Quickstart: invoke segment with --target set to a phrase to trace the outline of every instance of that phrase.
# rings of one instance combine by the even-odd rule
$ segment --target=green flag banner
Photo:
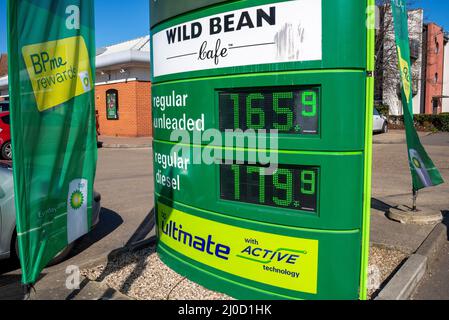
[[[406,132],[409,161],[413,183],[413,187],[415,191],[425,188],[435,186],[444,183],[440,173],[428,155],[421,143],[414,125],[413,107],[412,80],[410,57],[409,35],[408,28],[408,15],[406,5],[404,0],[391,0],[391,4],[395,30],[396,42],[402,85],[402,99],[404,114],[404,121]]]
[[[8,48],[13,150],[13,162],[17,224],[17,234],[24,284],[33,284],[44,267],[65,247],[88,232],[91,228],[93,189],[97,157],[94,94],[95,72],[95,49],[93,0],[8,0]]]

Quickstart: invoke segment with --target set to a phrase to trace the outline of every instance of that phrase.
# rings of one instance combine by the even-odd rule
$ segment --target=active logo
[[[318,259],[319,245],[318,240],[289,237],[257,231],[219,222],[209,221],[170,207],[159,202],[157,206],[158,218],[158,230],[160,237],[160,243],[178,253],[186,256],[197,262],[236,276],[279,287],[313,294],[317,294]],[[203,228],[207,222],[207,228]]]

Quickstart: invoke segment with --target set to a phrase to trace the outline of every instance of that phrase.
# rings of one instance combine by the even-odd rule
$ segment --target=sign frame
[[[271,72],[276,71],[285,74],[297,72],[303,74],[323,74],[333,68],[346,72],[351,72],[355,69],[363,69],[363,80],[365,94],[363,99],[365,103],[363,137],[360,143],[363,168],[361,188],[362,206],[360,213],[360,236],[357,240],[357,249],[354,249],[356,263],[360,268],[354,273],[360,275],[357,280],[358,291],[357,295],[352,295],[351,299],[367,300],[367,277],[369,250],[369,237],[371,202],[372,160],[372,119],[374,100],[374,45],[375,27],[367,25],[372,19],[370,11],[375,5],[374,0],[367,0],[354,3],[360,6],[354,12],[363,8],[364,15],[356,17],[350,24],[366,26],[367,30],[363,32],[363,41],[357,41],[361,39],[356,28],[347,27],[354,30],[352,40],[354,44],[363,43],[362,48],[356,47],[360,55],[352,61],[353,65],[348,61],[338,60],[342,55],[340,49],[345,50],[344,46],[333,51],[334,58],[327,57],[324,51],[331,51],[332,45],[323,43],[323,60],[319,63],[312,62],[296,63],[282,63],[273,68],[269,66],[249,66],[219,69],[206,71],[202,70],[157,77],[152,72],[153,86],[153,93],[160,92],[167,83],[179,86],[198,81],[230,78],[235,79],[245,74],[252,78],[267,75]],[[281,294],[268,291],[246,281],[238,287],[240,291],[236,294],[235,285],[241,281],[233,277],[225,280],[215,275],[223,273],[205,265],[201,265],[186,256],[181,256],[162,242],[158,243],[158,252],[163,261],[176,270],[181,270],[184,275],[209,288],[227,292],[234,292],[234,296],[238,298],[253,297],[257,299],[269,299],[275,297],[281,299],[298,299],[297,295],[285,291]],[[255,220],[210,211],[191,204],[178,202],[179,197],[175,193],[163,194],[155,190],[156,206],[156,213],[160,203],[171,206],[174,211],[178,210],[201,217],[213,216],[217,220],[228,221],[248,226],[248,230],[257,230],[254,224]],[[166,28],[202,17],[206,17],[240,8],[242,2],[231,2],[214,4],[201,10],[196,7],[194,11],[178,14],[170,20],[166,15],[161,23],[153,25],[151,38],[153,42],[153,34]],[[247,6],[259,4],[276,3],[285,2],[281,0],[249,0]],[[157,134],[158,129],[155,129],[155,143],[161,142],[171,144]],[[333,150],[328,153],[351,153],[352,149],[348,147],[347,151],[340,152]],[[311,152],[305,151],[304,154],[319,154],[315,149]],[[320,297],[329,298],[333,297],[328,292]],[[302,295],[306,299],[313,299],[318,297]],[[343,288],[336,286],[335,290],[344,292]],[[338,1],[347,4],[352,0],[342,0]],[[322,272],[326,266],[320,266],[318,272]],[[153,62],[154,47],[150,48]],[[265,221],[259,223],[270,229]],[[291,232],[277,230],[272,233]],[[326,26],[323,26],[323,38],[325,33]],[[218,104],[215,97],[216,114]],[[327,230],[336,233],[340,230]],[[302,231],[308,231],[303,228],[297,228]]]

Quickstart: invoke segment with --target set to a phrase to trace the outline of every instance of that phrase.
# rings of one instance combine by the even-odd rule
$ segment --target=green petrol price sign
[[[220,127],[221,131],[241,129],[244,130],[250,129],[259,130],[263,129],[268,130],[277,129],[279,133],[304,134],[318,134],[318,129],[319,99],[320,93],[319,88],[304,89],[280,88],[264,88],[264,90],[257,89],[247,91],[239,90],[231,92],[219,92]]]
[[[276,208],[287,208],[301,210],[311,212],[316,212],[317,206],[317,183],[319,179],[318,172],[318,168],[314,167],[286,166],[278,166],[278,169],[271,175],[266,175],[266,168],[262,167],[245,165],[220,165],[220,181],[221,199],[232,201],[250,203],[269,206]]]
[[[372,0],[294,0],[290,1],[248,0],[244,1],[188,1],[179,8],[169,1],[151,2],[152,94],[154,141],[155,196],[158,231],[158,253],[164,262],[178,272],[207,287],[241,299],[366,299],[371,174],[373,31],[367,25]]]

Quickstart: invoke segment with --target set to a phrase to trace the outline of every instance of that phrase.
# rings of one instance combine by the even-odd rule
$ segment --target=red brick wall
[[[96,108],[99,114],[100,131],[101,135],[131,137],[148,136],[152,136],[151,113],[151,83],[147,82],[131,81],[133,82],[102,85],[96,85]],[[108,120],[106,114],[106,92],[112,88],[118,91],[118,110],[119,120]]]
[[[7,75],[8,71],[8,65],[7,54],[0,54],[0,77]]]
[[[151,98],[151,82],[136,82],[136,90],[137,94],[136,98],[137,116],[137,132],[138,136],[152,136],[152,111]]]
[[[433,101],[433,97],[442,96],[443,90],[443,78],[444,56],[444,36],[442,28],[435,24],[429,24],[428,27],[427,50],[427,61],[426,84],[425,113],[430,114],[434,114]],[[438,101],[438,108],[437,113],[441,113],[442,109],[441,98]],[[439,52],[436,54],[437,42],[439,47]],[[435,83],[435,75],[438,74],[438,79]]]

